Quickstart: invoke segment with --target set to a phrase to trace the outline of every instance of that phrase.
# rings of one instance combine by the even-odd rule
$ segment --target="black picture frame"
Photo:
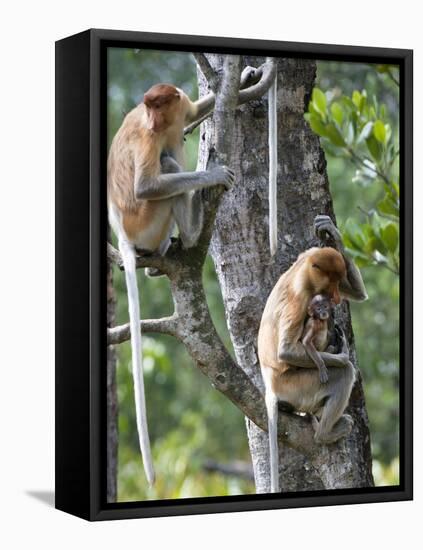
[[[269,41],[91,29],[56,42],[56,391],[56,508],[89,520],[101,520],[331,505],[410,500],[413,494],[412,449],[412,195],[413,129],[412,124],[413,50]],[[163,50],[198,51],[279,56],[314,59],[397,64],[400,69],[400,176],[402,195],[400,218],[401,280],[400,327],[400,482],[398,486],[296,493],[199,498],[107,504],[105,496],[106,470],[105,433],[106,275],[106,242],[107,220],[105,189],[106,167],[106,49],[109,45]]]

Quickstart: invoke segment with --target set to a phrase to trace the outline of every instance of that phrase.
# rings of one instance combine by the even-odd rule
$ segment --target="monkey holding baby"
[[[279,279],[269,296],[264,309],[258,335],[258,354],[265,387],[265,398],[268,420],[271,480],[271,492],[279,491],[277,422],[278,418],[278,403],[282,403],[289,410],[311,414],[315,441],[320,444],[331,444],[351,432],[352,420],[345,412],[355,379],[355,370],[349,358],[348,346],[345,336],[341,335],[341,350],[334,354],[332,347],[326,349],[328,329],[327,324],[332,303],[339,304],[343,298],[359,301],[365,300],[367,296],[360,272],[352,260],[346,254],[339,231],[327,215],[316,216],[314,224],[317,236],[322,239],[329,237],[336,247],[311,248],[302,253],[294,263]]]

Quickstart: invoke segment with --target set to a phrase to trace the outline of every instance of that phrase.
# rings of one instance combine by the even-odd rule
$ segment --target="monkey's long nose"
[[[339,291],[338,284],[336,284],[332,289],[331,295],[332,297],[333,302],[337,305],[340,304],[341,300],[341,297]]]

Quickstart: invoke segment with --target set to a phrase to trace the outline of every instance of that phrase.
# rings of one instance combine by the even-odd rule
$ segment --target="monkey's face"
[[[322,320],[328,320],[331,312],[332,305],[329,296],[320,295],[316,295],[311,301],[309,305],[308,312],[309,316],[315,318]]]
[[[144,103],[148,117],[147,128],[155,132],[162,132],[168,129],[174,122],[180,109],[179,105],[180,101],[180,94],[177,88],[173,86],[164,84],[159,84],[152,87],[144,96]]]
[[[308,269],[309,281],[312,288],[313,294],[326,294],[336,304],[341,303],[341,298],[339,290],[339,282],[342,280],[346,273],[345,261],[340,253],[334,249],[327,247],[315,251],[308,259]]]

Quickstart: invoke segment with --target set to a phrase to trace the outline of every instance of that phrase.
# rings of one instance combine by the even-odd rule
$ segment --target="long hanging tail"
[[[136,275],[135,253],[131,245],[125,242],[118,245],[122,256],[125,272],[128,297],[128,303],[130,322],[132,357],[132,371],[133,375],[137,425],[140,447],[147,479],[151,486],[155,480],[155,475],[152,460],[149,436],[148,431],[144,385],[142,362],[142,352],[140,322],[139,297]]]
[[[268,92],[268,126],[269,162],[269,229],[270,251],[273,257],[277,250],[277,168],[278,164],[277,153],[277,74],[273,83]]]
[[[278,461],[279,457],[278,452],[277,427],[278,419],[278,404],[277,398],[271,391],[266,391],[265,399],[268,418],[268,435],[269,441],[270,463],[271,487],[271,492],[279,492],[279,480]]]

